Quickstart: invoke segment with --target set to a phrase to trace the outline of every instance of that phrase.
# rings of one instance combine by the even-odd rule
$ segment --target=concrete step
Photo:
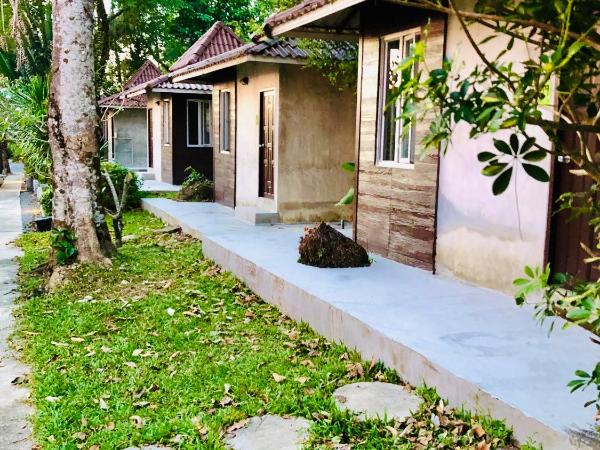
[[[279,214],[276,212],[271,212],[262,210],[252,207],[235,207],[235,216],[241,220],[250,223],[254,225],[259,224],[272,224],[280,222]]]
[[[137,171],[136,174],[141,178],[144,180],[155,180],[156,178],[154,172],[141,171]]]

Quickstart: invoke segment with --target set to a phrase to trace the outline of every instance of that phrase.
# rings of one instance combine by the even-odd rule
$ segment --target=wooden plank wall
[[[215,201],[230,207],[234,207],[235,203],[235,163],[236,141],[236,96],[235,81],[213,84],[212,117],[214,160]],[[220,91],[225,90],[230,91],[230,152],[220,152]]]
[[[413,169],[380,167],[376,165],[377,117],[380,71],[381,35],[367,35],[362,38],[363,61],[361,87],[362,92],[359,155],[359,171],[357,205],[357,240],[369,250],[399,262],[429,270],[434,270],[435,234],[435,222],[439,154],[422,155],[421,140],[429,128],[430,119],[418,124],[416,129],[417,155]],[[435,18],[430,22],[427,49],[427,64],[429,69],[440,67],[443,59],[445,21],[441,18]],[[413,22],[404,29],[414,28]],[[401,32],[402,27],[389,32]]]

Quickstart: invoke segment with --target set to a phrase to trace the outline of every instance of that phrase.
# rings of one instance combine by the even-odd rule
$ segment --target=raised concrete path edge
[[[142,207],[171,225],[181,227],[182,232],[202,241],[204,255],[235,275],[257,294],[286,315],[297,321],[303,321],[324,337],[357,350],[365,360],[373,358],[396,370],[403,379],[413,385],[427,384],[435,387],[440,395],[449,401],[450,406],[461,407],[505,420],[513,428],[515,438],[523,443],[531,439],[543,445],[544,450],[556,450],[579,449],[592,450],[598,447],[586,441],[585,437],[576,433],[569,434],[555,429],[485,391],[480,386],[453,373],[428,359],[417,351],[394,340],[345,311],[340,309],[232,251],[204,234],[201,230],[170,214],[152,201],[162,199],[142,199]]]

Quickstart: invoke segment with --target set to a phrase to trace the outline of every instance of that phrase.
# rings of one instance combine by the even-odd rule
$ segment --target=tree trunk
[[[0,169],[3,175],[7,175],[11,174],[8,155],[8,145],[7,141],[3,140],[0,140],[0,160],[1,164]]]
[[[104,262],[114,250],[104,217],[97,203],[97,189],[99,177],[99,151],[96,131],[99,121],[96,108],[94,67],[93,26],[94,0],[53,0],[53,46],[52,79],[49,104],[49,131],[53,162],[54,197],[53,202],[53,221],[55,228],[70,228],[75,232],[78,262]]]

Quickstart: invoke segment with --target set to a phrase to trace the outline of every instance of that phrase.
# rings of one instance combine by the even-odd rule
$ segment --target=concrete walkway
[[[233,272],[258,294],[294,319],[306,321],[320,334],[359,350],[366,359],[377,358],[396,370],[404,379],[413,384],[425,382],[433,386],[455,406],[463,405],[507,420],[521,441],[531,437],[544,444],[544,450],[562,450],[570,448],[600,448],[593,429],[593,409],[582,407],[596,392],[569,394],[566,384],[573,378],[575,369],[591,370],[600,355],[597,346],[591,343],[587,332],[579,328],[557,331],[551,336],[534,322],[531,309],[517,309],[512,298],[494,291],[475,287],[375,256],[372,267],[356,269],[318,269],[297,264],[297,246],[304,227],[277,225],[252,226],[235,218],[231,209],[211,203],[183,203],[157,198],[143,200],[144,207],[169,223],[202,240],[205,255]]]
[[[14,320],[12,314],[14,304],[16,284],[17,264],[13,259],[19,255],[19,250],[12,246],[11,242],[18,237],[22,230],[20,201],[20,190],[22,179],[21,174],[15,174],[7,177],[0,189],[0,448],[4,450],[23,450],[32,448],[28,418],[32,408],[26,403],[28,396],[28,391],[12,381],[19,377],[23,378],[29,370],[17,361],[8,343]],[[18,166],[12,165],[13,170],[18,170]]]

